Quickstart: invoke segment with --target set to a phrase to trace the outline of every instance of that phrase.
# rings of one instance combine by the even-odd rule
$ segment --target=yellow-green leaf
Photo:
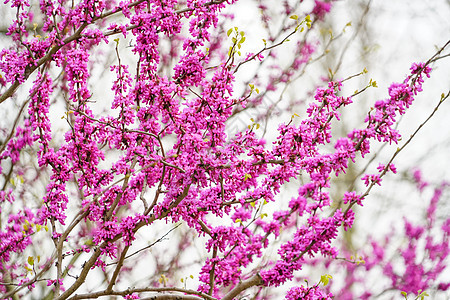
[[[321,281],[324,285],[324,286],[328,285],[330,279],[332,279],[332,276],[328,274],[324,274],[326,275],[322,275],[321,278],[320,283]]]
[[[168,282],[168,278],[163,274],[162,274],[159,279],[160,280],[158,280],[160,284],[164,284],[164,285]]]

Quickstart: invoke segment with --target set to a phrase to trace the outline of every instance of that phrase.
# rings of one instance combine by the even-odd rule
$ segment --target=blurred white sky
[[[344,78],[359,72],[366,66],[369,71],[367,76],[348,84],[348,88],[344,89],[344,93],[350,94],[364,82],[372,78],[377,81],[379,88],[370,90],[361,97],[354,98],[356,102],[362,102],[361,107],[367,108],[377,100],[386,98],[388,84],[403,80],[408,73],[411,63],[426,60],[434,54],[437,48],[450,39],[450,0],[373,0],[366,21],[366,30],[362,36],[370,50],[363,58],[359,49],[361,41],[357,39],[352,43],[337,77]],[[401,172],[417,165],[422,168],[425,176],[431,178],[436,183],[442,180],[450,180],[450,101],[445,103],[433,118],[399,156],[395,162]],[[376,187],[366,202],[364,209],[360,209],[357,218],[367,221],[358,223],[359,231],[374,233],[373,228],[379,229],[380,233],[390,228],[378,226],[388,224],[406,211],[411,216],[420,216],[424,204],[429,200],[428,195],[420,196],[408,186],[399,183],[400,176],[387,175],[383,183],[383,187]],[[425,120],[439,100],[441,93],[446,93],[450,88],[450,57],[438,62],[437,68],[432,74],[432,78],[426,81],[423,93],[419,94],[413,106],[402,121],[399,128],[405,139]],[[230,24],[244,30],[247,38],[242,51],[256,52],[263,46],[256,21],[258,12],[253,1],[242,0],[229,10],[237,16]],[[329,26],[338,30],[344,27],[350,20],[353,24],[339,42],[341,46],[353,33],[360,17],[361,10],[357,8],[360,3],[364,5],[368,1],[356,0],[339,0],[334,5],[331,14],[326,17],[324,27]],[[386,162],[398,146],[384,148],[383,155],[369,168],[369,172],[374,172],[378,162]],[[93,83],[94,95],[107,103],[104,85]],[[354,118],[350,109],[349,113],[345,115],[346,121],[358,125],[362,124]],[[56,121],[63,115],[64,108],[51,111]],[[314,70],[309,79],[320,74],[322,70]],[[368,218],[373,212],[378,213],[378,219]],[[245,77],[246,71],[242,68],[240,76]],[[2,109],[11,105],[3,102]],[[8,115],[4,110],[0,116]],[[365,110],[354,113],[364,114]],[[297,15],[304,13],[298,10]],[[2,43],[8,39],[1,39]]]

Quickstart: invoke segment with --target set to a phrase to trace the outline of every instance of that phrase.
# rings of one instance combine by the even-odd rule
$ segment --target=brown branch
[[[25,283],[22,284],[17,288],[4,294],[0,297],[2,299],[7,299],[14,296],[17,293],[21,290],[37,282],[42,275],[49,270],[53,263],[53,258],[52,258],[46,262],[42,268],[42,270],[38,273],[30,280]]]
[[[176,292],[188,294],[189,295],[184,295],[164,294],[152,296],[139,299],[184,299],[182,300],[190,299],[201,300],[199,299],[212,300],[218,300],[213,297],[203,293],[193,290],[184,289],[175,287],[150,287],[148,288],[130,288],[126,290],[120,291],[110,291],[112,292],[102,291],[84,294],[75,295],[69,299],[71,300],[86,299],[93,299],[101,297],[110,295],[125,296],[134,293],[157,292],[157,293],[170,292]],[[170,298],[163,298],[165,297],[172,297]],[[183,297],[181,298],[175,298],[177,297]]]
[[[84,282],[88,274],[101,254],[101,249],[107,246],[107,245],[116,241],[123,237],[122,232],[113,238],[105,241],[94,250],[89,260],[85,262],[80,274],[76,281],[60,296],[55,299],[60,300],[66,299],[78,289]],[[169,208],[158,217],[155,217],[155,214],[150,216],[149,220],[139,222],[132,231],[134,235],[140,228],[144,226],[152,223],[157,220],[165,218],[173,208],[175,208],[188,194],[191,184],[188,184],[183,190],[183,191],[169,207]]]
[[[418,127],[405,143],[404,143],[402,147],[398,148],[397,149],[392,156],[379,176],[381,178],[388,172],[389,168],[389,167],[392,163],[397,155],[409,144],[416,135],[422,128],[434,115],[439,108],[442,103],[450,97],[450,91],[448,91],[446,95],[443,95],[440,100],[436,107],[433,110],[426,120],[418,126]],[[370,194],[371,189],[375,186],[376,182],[371,182],[367,189],[361,196],[363,198]],[[351,208],[351,207],[357,203],[358,202],[354,201],[350,203],[345,211],[344,215],[346,215]]]
[[[260,286],[264,284],[263,280],[259,274],[256,274],[246,280],[242,281],[223,297],[221,300],[232,300],[243,291],[254,286]]]
[[[154,242],[149,245],[142,248],[129,255],[124,258],[125,260],[135,255],[152,247],[156,244],[163,241],[167,235],[180,226],[183,223],[179,223],[174,227],[172,228],[166,233],[161,237]],[[117,264],[121,261],[119,260],[120,261],[108,264],[106,265],[108,266],[112,265]]]
[[[27,80],[32,73],[41,66],[52,59],[54,54],[55,54],[64,46],[71,42],[76,40],[81,37],[81,33],[88,25],[88,23],[83,23],[73,35],[65,39],[62,43],[51,48],[49,52],[35,63],[35,65],[30,65],[26,67],[24,76],[24,80]],[[17,89],[21,84],[17,78],[12,85],[0,96],[0,104],[13,95]]]

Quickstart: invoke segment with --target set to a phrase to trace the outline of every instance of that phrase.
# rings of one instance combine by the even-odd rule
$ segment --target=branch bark
[[[248,289],[254,286],[260,286],[264,284],[264,282],[258,272],[257,274],[256,274],[250,278],[241,282],[223,297],[221,300],[232,300],[243,291]]]

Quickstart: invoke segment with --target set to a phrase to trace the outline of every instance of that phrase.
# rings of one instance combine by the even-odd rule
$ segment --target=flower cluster
[[[291,21],[281,33],[296,40],[293,59],[284,67],[277,65],[264,83],[255,73],[255,83],[263,85],[260,91],[252,82],[238,96],[241,66],[275,60],[280,36],[270,35],[261,51],[239,57],[245,33],[235,30],[242,38],[227,45],[221,20],[223,10],[237,1],[186,0],[108,1],[71,1],[40,0],[38,10],[40,24],[32,25],[34,18],[28,1],[14,0],[9,5],[17,12],[8,32],[15,44],[0,52],[1,103],[22,92],[28,80],[33,79],[28,97],[0,149],[0,169],[6,180],[0,195],[0,220],[0,298],[34,296],[36,283],[45,280],[54,299],[81,298],[121,295],[127,299],[137,299],[149,293],[180,292],[194,297],[234,299],[246,289],[276,287],[294,279],[296,273],[312,260],[322,257],[336,260],[339,250],[334,244],[342,226],[346,231],[352,227],[355,215],[351,208],[355,203],[362,206],[365,195],[349,190],[336,202],[331,197],[333,178],[342,176],[359,157],[370,153],[370,142],[397,143],[401,136],[393,127],[421,90],[424,78],[430,76],[429,63],[412,65],[411,73],[402,83],[390,85],[388,99],[376,102],[366,119],[366,127],[352,131],[345,137],[333,137],[333,126],[341,121],[340,111],[353,103],[352,97],[343,95],[343,81],[335,80],[314,89],[302,117],[296,115],[272,129],[275,134],[272,140],[259,133],[261,114],[247,127],[232,132],[230,123],[243,112],[259,106],[269,93],[275,93],[305,72],[319,44],[301,32],[324,18],[331,8],[332,1],[314,1],[312,12],[315,22],[305,15],[306,27],[300,32],[299,16],[285,17]],[[441,225],[442,241],[434,240],[430,229],[436,222],[436,208],[441,192],[437,191],[427,211],[428,226],[416,226],[405,220],[405,231],[410,243],[399,252],[404,261],[406,273],[401,273],[388,263],[380,245],[373,242],[374,259],[366,261],[372,267],[383,263],[383,273],[392,280],[392,287],[410,292],[427,288],[444,267],[448,252],[449,220]],[[176,287],[165,275],[179,276],[186,259],[178,252],[167,262],[172,246],[158,250],[172,230],[161,237],[159,228],[182,222],[190,231],[179,238],[180,252],[191,250],[201,243],[207,256],[188,262],[199,269],[197,291]],[[331,299],[334,294],[315,285],[294,287],[287,292],[286,299]],[[144,287],[131,287],[132,265],[155,261]],[[95,268],[107,279],[97,287],[99,291],[83,295],[83,286]],[[362,176],[367,186],[380,185],[386,171],[396,172],[395,165],[378,166],[379,174]],[[287,203],[278,205],[284,186],[299,179],[297,192]],[[103,87],[104,93],[96,94],[94,86],[99,67],[104,71],[101,76],[113,78],[110,86]],[[422,239],[433,267],[428,269],[415,262]],[[103,65],[95,57],[100,53],[109,53],[115,60],[110,67]],[[282,8],[284,14],[292,14],[298,7],[285,1]],[[260,3],[263,23],[269,21],[268,8]],[[266,256],[272,243],[278,247],[275,257]],[[415,177],[422,190],[426,185],[417,172]],[[119,282],[130,287],[123,291],[116,290]],[[61,119],[56,113],[62,106],[64,111]],[[270,110],[263,113],[264,118],[272,116]],[[441,290],[449,287],[442,281]]]
[[[285,299],[288,300],[295,300],[299,299],[310,300],[319,300],[333,299],[333,294],[331,293],[327,293],[321,290],[318,285],[314,285],[316,286],[308,287],[300,286],[292,288],[287,292]]]
[[[337,264],[341,268],[345,268],[349,276],[346,277],[344,285],[340,286],[331,282],[330,290],[340,299],[370,299],[376,294],[394,292],[398,295],[402,292],[407,294],[418,295],[424,291],[446,291],[450,288],[450,284],[443,274],[448,271],[448,261],[450,250],[449,219],[436,221],[436,213],[439,203],[448,184],[444,183],[434,189],[434,193],[429,202],[424,216],[425,222],[420,223],[403,217],[403,239],[398,240],[400,230],[393,229],[385,237],[378,240],[370,237],[366,247],[362,249],[363,253],[358,261],[333,262],[330,264]],[[362,287],[366,291],[363,293],[358,292],[358,287]],[[379,277],[376,283],[369,278]],[[418,172],[416,169],[413,173],[417,177]],[[419,184],[418,190],[424,190]],[[353,255],[344,251],[345,255]],[[423,253],[428,253],[424,257]],[[372,274],[374,276],[366,276]]]

